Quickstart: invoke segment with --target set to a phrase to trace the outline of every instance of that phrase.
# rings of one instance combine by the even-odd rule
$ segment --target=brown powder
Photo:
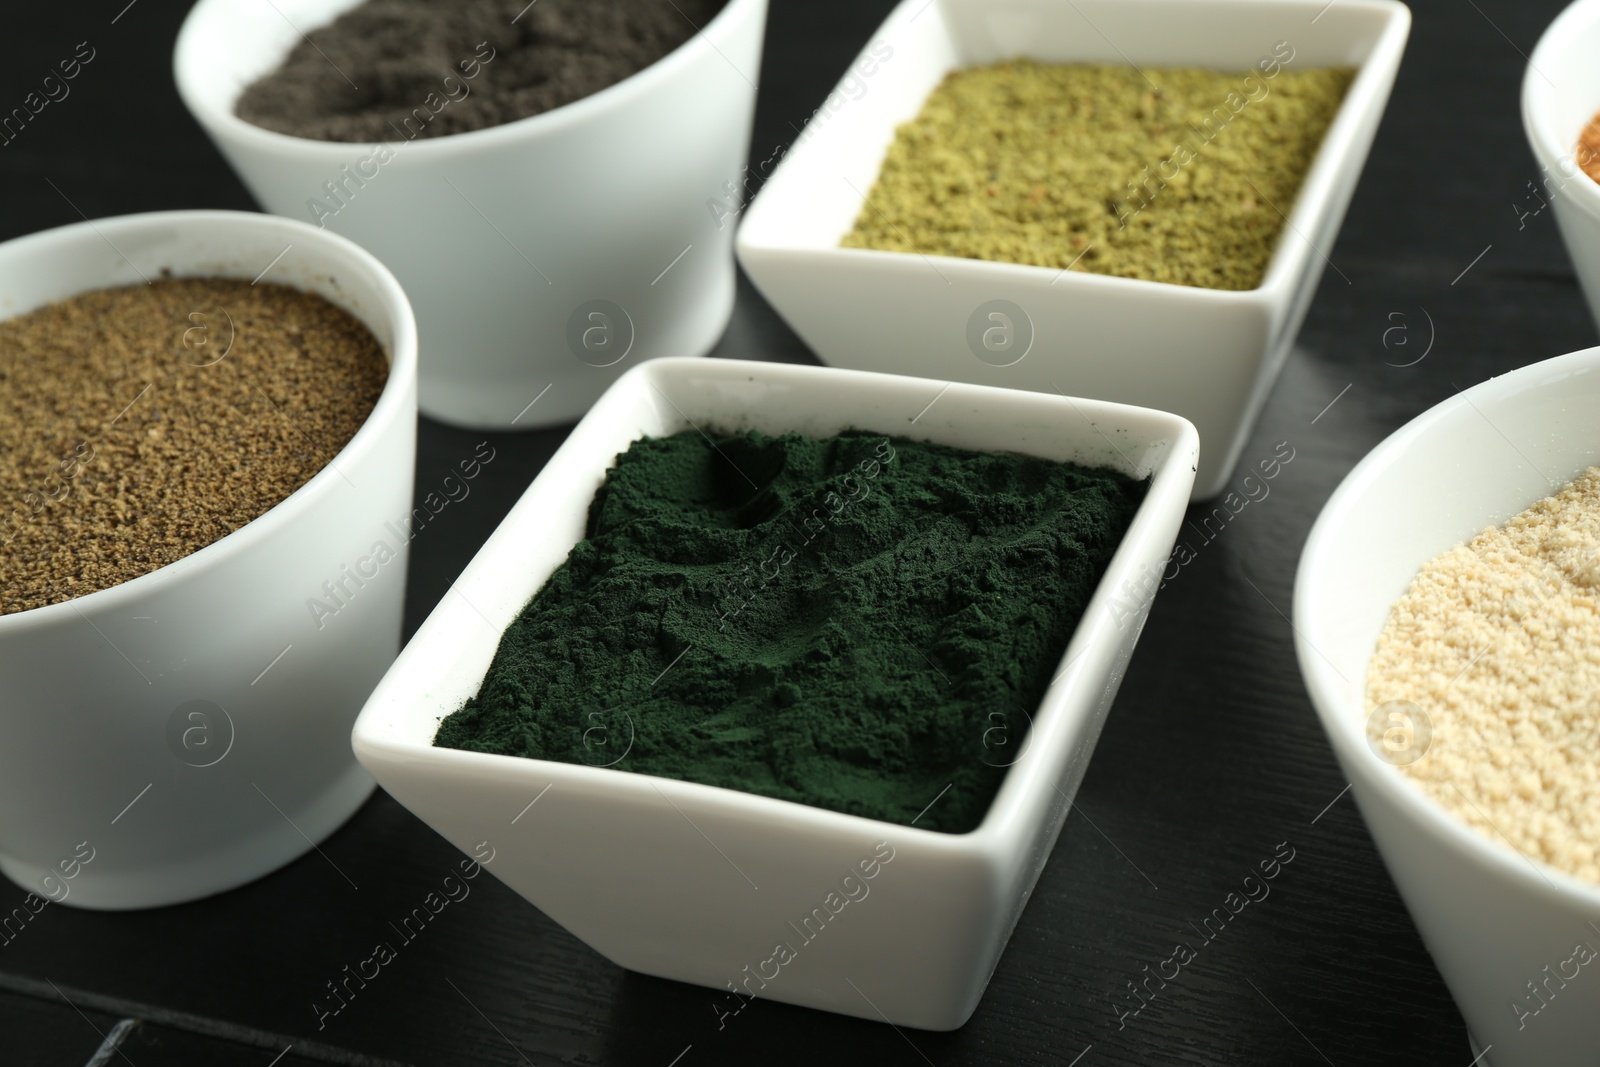
[[[1371,709],[1399,700],[1417,706],[1431,725],[1431,743],[1404,770],[1452,813],[1484,834],[1579,877],[1600,882],[1600,584],[1600,467],[1592,467],[1555,495],[1425,564],[1393,609],[1368,668],[1367,695]]]
[[[298,42],[281,67],[245,89],[235,113],[247,122],[288,135],[328,141],[373,143],[428,138],[476,130],[543,113],[600,91],[649,66],[689,40],[720,11],[723,0],[495,0],[369,0]]]
[[[1597,113],[1586,126],[1580,135],[1579,141],[1575,151],[1575,158],[1582,170],[1593,180],[1600,183],[1600,113]]]
[[[275,284],[215,279],[162,279],[152,283],[90,292],[0,322],[0,614],[26,610],[108,588],[178,560],[257,518],[309,480],[349,441],[375,405],[388,375],[387,360],[374,336],[352,316],[318,296]]]

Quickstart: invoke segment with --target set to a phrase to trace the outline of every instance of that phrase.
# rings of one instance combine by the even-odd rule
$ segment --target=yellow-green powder
[[[1191,68],[1043,64],[1025,59],[951,72],[913,121],[901,126],[845,247],[993,260],[1218,289],[1243,290],[1258,286],[1302,181],[1355,73],[1352,68],[1288,69],[1294,49],[1284,45],[1244,73]]]

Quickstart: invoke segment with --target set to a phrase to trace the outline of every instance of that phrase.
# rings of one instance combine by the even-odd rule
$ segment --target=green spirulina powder
[[[439,746],[595,765],[709,784],[949,833],[970,831],[981,821],[1009,765],[1025,755],[1027,725],[1107,564],[1147,488],[1117,472],[1014,455],[980,453],[854,431],[826,440],[745,432],[713,440],[693,431],[635,442],[618,460],[591,504],[586,535],[504,633],[479,694],[440,724]]]

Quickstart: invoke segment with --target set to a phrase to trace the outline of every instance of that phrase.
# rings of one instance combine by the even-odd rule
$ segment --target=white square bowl
[[[582,420],[413,638],[363,710],[352,733],[356,757],[395,798],[458,847],[488,857],[491,872],[607,959],[639,972],[722,989],[757,972],[777,975],[740,988],[762,997],[920,1028],[953,1030],[970,1017],[1055,840],[1139,634],[1189,497],[1199,440],[1193,425],[1175,415],[1092,401],[960,385],[871,373],[751,362],[671,358],[643,363],[618,380]],[[1062,667],[1033,717],[1033,733],[978,829],[961,836],[903,826],[721,788],[604,768],[433,747],[437,724],[478,690],[504,630],[584,535],[588,506],[617,455],[640,437],[671,434],[692,427],[829,436],[854,427],[978,450],[1011,451],[1108,467],[1151,480],[1147,493],[1062,657]],[[892,853],[858,899],[809,944],[797,928],[881,842]],[[797,958],[774,964],[775,945],[791,944]]]
[[[1221,492],[1304,318],[1378,126],[1409,33],[1410,11],[1392,0],[1121,0],[902,0],[746,211],[736,242],[738,257],[758,289],[826,364],[1110,400],[1180,413],[1196,425],[1204,445],[1193,498],[1205,500]],[[1026,56],[1043,61],[1191,65],[1246,72],[1283,40],[1294,50],[1289,69],[1349,64],[1360,69],[1292,205],[1280,204],[1288,219],[1262,283],[1251,291],[1227,291],[972,259],[842,248],[898,126],[916,117],[929,94],[952,69]],[[1021,308],[1032,349],[1005,367],[979,358],[969,340],[969,323],[985,303],[1002,298]],[[1130,179],[1145,162],[1130,161]]]

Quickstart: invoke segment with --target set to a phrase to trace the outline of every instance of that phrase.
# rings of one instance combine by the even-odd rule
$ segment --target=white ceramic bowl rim
[[[1318,715],[1342,761],[1363,766],[1369,785],[1431,833],[1534,896],[1600,913],[1600,886],[1520,853],[1511,846],[1489,838],[1452,814],[1402,771],[1381,760],[1367,745],[1364,687],[1357,707],[1343,697],[1348,687],[1331,664],[1315,648],[1318,617],[1326,617],[1318,600],[1323,586],[1316,573],[1323,558],[1339,552],[1338,534],[1372,483],[1381,478],[1392,463],[1441,424],[1506,393],[1534,389],[1553,371],[1600,368],[1600,346],[1531,364],[1472,387],[1445,400],[1412,419],[1375,447],[1348,475],[1325,504],[1306,541],[1297,573],[1293,614],[1302,649],[1301,666]]]
[[[681,45],[639,71],[596,92],[545,112],[472,131],[413,140],[397,139],[411,155],[444,155],[467,148],[490,148],[503,141],[553,133],[627,105],[630,100],[652,91],[659,83],[674,76],[680,67],[706,60],[709,54],[722,55],[710,35],[724,36],[731,21],[748,16],[748,9],[763,6],[768,0],[728,0],[717,14]],[[346,159],[354,151],[396,142],[343,142],[299,137],[270,130],[245,121],[234,113],[235,98],[222,107],[196,85],[183,59],[191,37],[198,3],[180,29],[174,51],[174,77],[181,98],[201,122],[247,141],[254,139],[262,150],[320,153],[334,163]],[[747,74],[734,68],[742,79]]]
[[[330,245],[367,271],[384,304],[369,311],[369,318],[386,312],[392,315],[393,344],[385,347],[389,362],[388,377],[374,407],[349,441],[303,485],[255,519],[180,559],[113,586],[63,601],[1,616],[0,633],[36,625],[50,625],[67,614],[87,607],[116,610],[138,600],[149,587],[181,573],[206,570],[230,557],[246,552],[311,506],[315,499],[337,488],[343,477],[335,466],[372,448],[381,426],[404,416],[406,382],[415,377],[417,354],[416,328],[408,299],[398,281],[379,260],[350,240],[302,221],[248,212],[220,210],[180,210],[116,216],[53,228],[0,243],[6,251],[43,245],[89,232],[112,238],[125,231],[155,227],[191,228],[222,220],[272,230],[291,228],[302,248],[314,251]],[[174,273],[174,277],[213,277],[218,275]],[[363,316],[355,316],[371,329]]]
[[[1295,281],[1286,248],[1291,237],[1309,243],[1306,231],[1315,229],[1313,215],[1337,184],[1337,159],[1329,146],[1338,146],[1340,156],[1348,151],[1361,118],[1352,103],[1375,94],[1372,84],[1386,75],[1376,62],[1387,49],[1402,48],[1410,27],[1409,9],[1395,0],[1349,0],[1341,7],[1398,14],[1376,40],[1370,53],[1364,58],[1297,189],[1259,284],[1251,289],[1229,290],[1128,277],[962,257],[865,249],[791,250],[791,254],[841,255],[889,264],[919,259],[935,261],[946,270],[981,269],[987,282],[1038,280],[1046,276],[1070,285],[1142,288],[1152,292],[1179,290],[1218,302],[1256,302],[1261,294],[1291,288]],[[921,13],[900,4],[874,36],[886,36]],[[1252,0],[1265,6],[1286,7],[1297,4],[1312,12],[1323,6],[1314,0]],[[1312,247],[1312,254],[1323,256],[1322,250]]]
[[[1037,281],[1044,277],[1060,275],[1061,283],[1084,287],[1141,288],[1154,292],[1180,291],[1206,295],[1201,298],[1225,302],[1244,302],[1254,304],[1264,291],[1279,287],[1272,268],[1279,258],[1280,236],[1260,285],[1248,290],[1228,290],[1085,271],[1067,271],[1064,275],[1060,269],[1002,261],[949,256],[938,253],[922,253],[840,247],[819,253],[828,256],[836,255],[880,264],[915,268],[915,262],[925,259],[934,261],[941,271],[979,270],[983,272],[982,281],[998,287],[1013,282]],[[814,250],[788,250],[791,255],[805,255]],[[1295,218],[1296,210],[1292,208],[1289,216]]]

